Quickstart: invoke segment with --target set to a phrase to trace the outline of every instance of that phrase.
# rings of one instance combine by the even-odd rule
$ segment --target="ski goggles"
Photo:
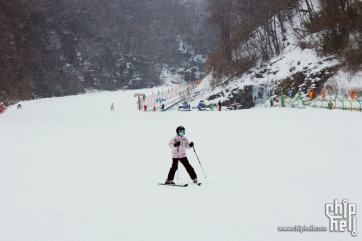
[[[185,133],[185,131],[184,130],[180,130],[179,133],[180,135],[184,135]]]

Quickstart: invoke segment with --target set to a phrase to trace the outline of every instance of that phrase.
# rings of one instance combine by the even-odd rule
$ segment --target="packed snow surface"
[[[137,111],[133,94],[142,90],[121,92],[106,92],[59,98],[37,100],[22,103],[23,110],[10,107],[0,118],[0,240],[33,241],[66,240],[88,241],[95,240],[155,240],[159,241],[182,240],[253,240],[257,241],[324,240],[355,240],[349,232],[340,233],[322,232],[278,232],[278,226],[313,225],[329,228],[329,220],[325,214],[325,204],[344,199],[357,204],[357,230],[362,236],[362,186],[361,169],[362,113],[334,110],[259,108],[239,111],[203,112],[156,112],[146,113]],[[188,157],[198,176],[201,186],[194,185],[182,165],[179,171],[178,185],[188,183],[189,187],[175,187],[156,185],[166,179],[171,163],[171,151],[167,145],[179,125],[185,126],[188,139],[193,142],[206,174],[206,180],[193,150],[188,151]],[[115,111],[110,111],[112,101],[115,105]],[[146,94],[151,94],[152,90],[144,90]]]

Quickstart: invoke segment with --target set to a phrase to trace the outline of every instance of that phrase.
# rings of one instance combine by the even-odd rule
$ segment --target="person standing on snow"
[[[185,134],[185,129],[183,126],[179,126],[176,130],[177,135],[171,138],[169,142],[169,146],[172,150],[172,160],[173,162],[169,172],[168,177],[166,180],[165,184],[176,184],[173,180],[176,172],[178,168],[178,162],[180,161],[184,166],[194,183],[198,183],[197,176],[193,168],[190,164],[187,158],[186,153],[186,149],[190,149],[194,146],[193,142],[189,143],[188,139],[184,136]]]
[[[6,107],[5,100],[4,102],[0,102],[0,112],[2,115],[5,111]]]
[[[237,108],[237,102],[235,100],[234,105],[234,110],[238,109]]]
[[[155,113],[156,111],[156,107],[154,105],[153,110]]]
[[[148,112],[147,109],[147,105],[144,105],[144,112]]]
[[[112,103],[111,107],[111,111],[114,111],[114,103]]]
[[[221,111],[221,103],[220,99],[218,103],[219,111]]]

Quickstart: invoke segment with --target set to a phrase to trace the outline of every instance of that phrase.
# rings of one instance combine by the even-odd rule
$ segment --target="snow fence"
[[[284,107],[282,97],[279,97],[279,107],[298,108],[302,109],[307,107],[310,108],[322,108],[332,110],[337,109],[362,112],[362,100],[355,98],[354,100],[350,98],[344,97],[338,97],[330,98],[332,97],[324,98],[319,98],[319,97],[311,99],[307,97],[297,97],[291,98],[283,95],[284,101]]]
[[[156,109],[161,109],[162,104],[164,104],[165,108],[169,105],[173,104],[177,101],[184,99],[192,94],[194,90],[197,86],[197,84],[187,86],[183,87],[182,86],[178,86],[175,88],[170,89],[167,91],[157,94],[153,94],[149,96],[142,95],[138,96],[137,94],[134,96],[139,98],[136,102],[136,107],[139,111],[144,110],[144,106],[146,105],[147,106],[147,110],[152,111],[153,107],[156,107]]]

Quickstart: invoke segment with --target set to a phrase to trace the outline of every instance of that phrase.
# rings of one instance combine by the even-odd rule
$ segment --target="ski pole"
[[[205,177],[207,179],[204,171],[200,161],[194,147],[193,148],[193,149],[195,153],[201,167]]]
[[[179,179],[179,170],[178,166],[179,162],[178,160],[177,169],[177,179]]]

